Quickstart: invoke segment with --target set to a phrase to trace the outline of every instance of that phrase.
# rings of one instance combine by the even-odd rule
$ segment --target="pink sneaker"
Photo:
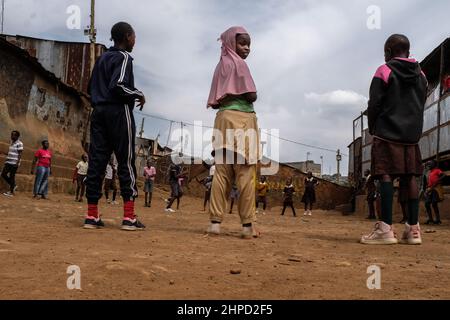
[[[406,227],[404,232],[400,241],[400,243],[404,244],[413,245],[421,245],[422,243],[421,232],[420,225],[419,224],[411,226],[407,222],[405,226]]]
[[[363,244],[372,245],[391,245],[399,243],[394,233],[393,227],[383,222],[377,222],[374,229],[371,234],[362,237],[360,242]]]

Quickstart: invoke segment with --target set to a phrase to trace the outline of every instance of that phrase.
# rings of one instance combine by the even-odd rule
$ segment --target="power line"
[[[135,113],[144,117],[148,117],[164,121],[167,121],[173,123],[181,124],[185,126],[199,127],[207,129],[213,129],[214,127],[202,125],[193,124],[191,123],[173,120],[169,119],[159,116],[152,115],[137,111],[135,111]],[[328,148],[320,147],[307,144],[296,141],[290,139],[284,138],[270,134],[269,132],[265,132],[267,135],[280,140],[298,145],[305,147],[314,149],[333,153],[337,154],[337,150],[333,150]],[[347,157],[349,156],[346,154],[340,154]]]
[[[337,153],[337,150],[334,150],[322,147],[315,146],[299,142],[284,138],[276,136],[273,135],[267,132],[265,133],[270,136],[271,136],[280,140],[288,142],[305,147],[306,147],[318,150],[330,152],[335,153]],[[341,155],[348,157],[348,155],[346,154],[342,154],[341,152]]]

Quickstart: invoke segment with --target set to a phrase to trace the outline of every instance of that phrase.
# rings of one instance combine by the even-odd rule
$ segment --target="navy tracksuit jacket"
[[[133,112],[135,100],[144,95],[134,87],[134,81],[132,61],[133,59],[126,51],[112,47],[101,56],[95,64],[89,86],[89,92],[93,109],[90,126],[89,166],[86,184],[86,195],[89,204],[97,204],[102,195],[102,179],[113,151],[118,161],[118,173],[123,201],[134,200],[138,194],[136,186],[135,141],[136,130]]]

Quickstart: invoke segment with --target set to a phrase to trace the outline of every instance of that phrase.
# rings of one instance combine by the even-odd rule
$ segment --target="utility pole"
[[[90,46],[90,69],[92,73],[92,71],[94,67],[96,58],[95,55],[96,49],[95,51],[96,37],[97,31],[95,27],[95,0],[91,0],[91,9],[90,20],[90,24],[84,31],[85,35],[89,36]]]
[[[91,75],[95,64],[96,59],[95,54],[96,33],[97,31],[95,28],[95,0],[91,0],[91,4],[90,25],[84,31],[84,35],[89,37],[90,45],[90,66],[89,75]],[[92,110],[91,108],[88,113],[87,119],[85,127],[85,132],[83,140],[83,144],[85,143],[87,134],[88,134],[87,131],[90,125],[90,121]]]
[[[5,33],[4,32],[4,14],[5,4],[5,0],[2,0],[1,15],[1,34]]]
[[[141,128],[139,133],[139,137],[142,138],[143,136],[144,131],[145,117],[142,118]]]
[[[342,156],[339,149],[337,151],[336,161],[337,159],[337,181],[339,184],[340,180],[340,163],[342,160]]]
[[[323,170],[324,172],[323,165],[323,156],[320,156],[321,162],[321,179],[323,176]]]
[[[184,148],[184,141],[183,137],[184,139],[183,134],[184,136],[183,128],[184,126],[182,121],[181,124],[181,135],[180,139],[181,145],[181,154],[183,154]]]
[[[309,156],[312,154],[309,152],[307,152],[306,167],[306,172],[308,172],[309,166]]]

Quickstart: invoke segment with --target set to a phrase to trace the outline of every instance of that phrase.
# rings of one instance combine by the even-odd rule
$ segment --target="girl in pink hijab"
[[[228,198],[233,182],[236,181],[240,196],[238,204],[238,209],[242,224],[242,238],[249,239],[260,236],[254,224],[256,214],[255,199],[256,165],[259,158],[259,132],[256,115],[252,104],[257,100],[256,87],[245,60],[250,54],[251,37],[243,27],[233,27],[221,34],[222,47],[220,61],[215,70],[208,102],[208,108],[218,109],[214,127],[213,144],[216,168],[211,190],[210,213],[210,225],[207,232],[212,235],[219,235],[224,212],[228,212]],[[229,132],[233,133],[230,140]],[[243,132],[240,136],[237,132]]]
[[[208,102],[208,106],[217,109],[227,107],[230,101],[237,100],[244,100],[249,108],[257,100],[256,91],[256,87],[248,67],[245,60],[249,55],[250,51],[251,40],[247,31],[242,27],[232,27],[223,33],[220,39],[222,43],[222,51],[220,61],[216,68],[213,78]]]

